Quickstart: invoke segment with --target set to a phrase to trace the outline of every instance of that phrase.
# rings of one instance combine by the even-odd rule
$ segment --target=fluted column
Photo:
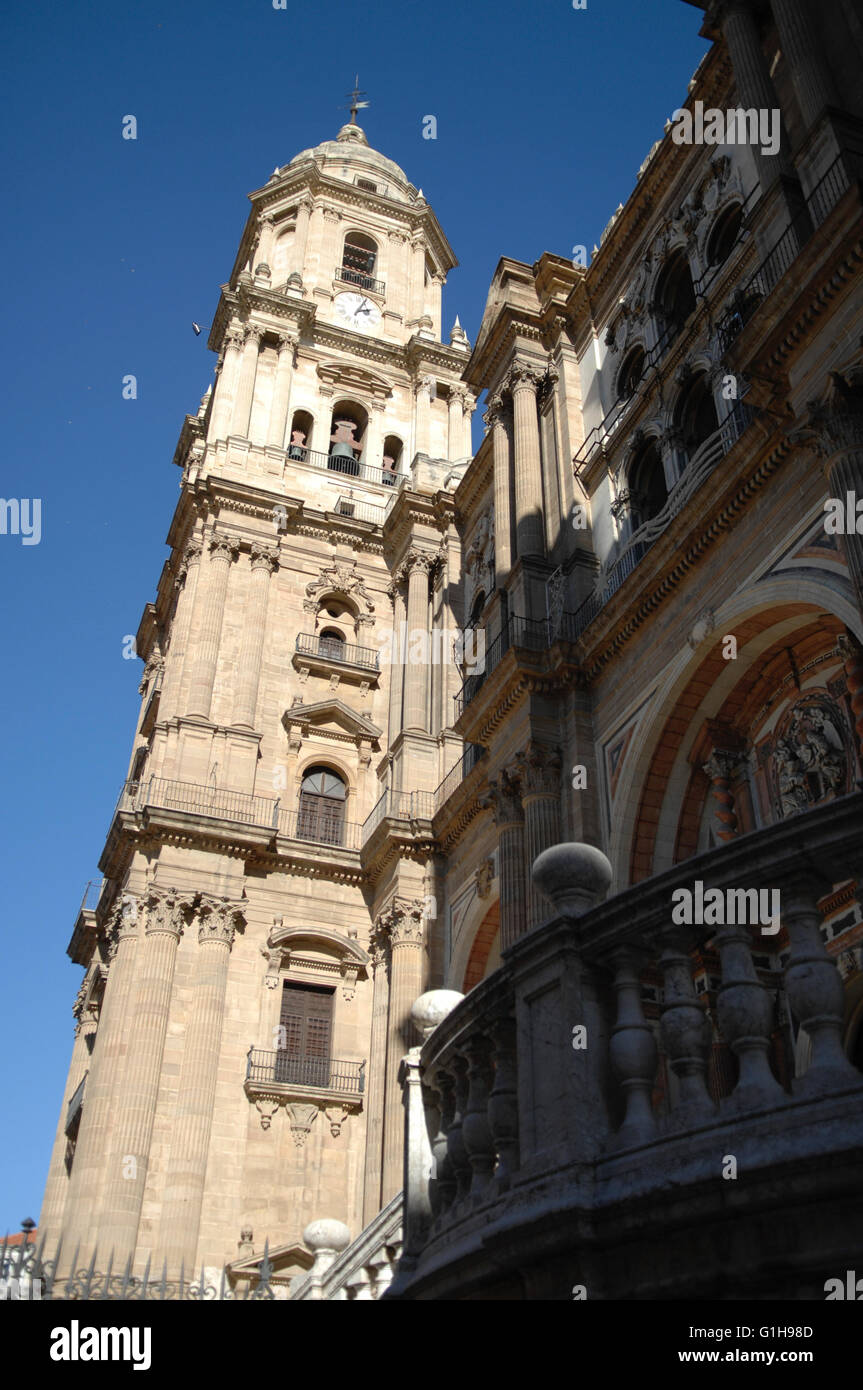
[[[511,462],[509,432],[502,398],[496,395],[490,398],[484,417],[485,422],[492,433],[495,531],[495,588],[502,589],[512,567],[512,522],[510,500]]]
[[[187,714],[205,719],[209,718],[219,651],[230,565],[239,552],[239,543],[231,538],[216,535],[209,542],[209,560],[200,577],[198,589],[202,590],[201,626],[193,659]]]
[[[434,386],[434,378],[427,375],[417,381],[414,388],[415,396],[415,453],[429,454],[431,441],[431,393]]]
[[[404,569],[407,575],[407,626],[408,650],[406,654],[404,704],[404,728],[427,733],[427,690],[429,671],[428,663],[421,660],[412,660],[410,654],[411,643],[415,640],[414,633],[428,633],[429,578],[433,561],[432,556],[418,552],[411,552],[405,562]]]
[[[284,450],[292,378],[294,355],[297,343],[295,334],[284,333],[279,335],[278,359],[268,424],[267,443],[272,447]]]
[[[762,50],[756,25],[749,3],[745,0],[715,0],[709,12],[720,25],[728,47],[739,97],[739,104],[742,108],[770,111],[779,109],[779,103]],[[762,155],[760,142],[751,146],[764,188],[770,186],[780,174],[793,174],[787,132],[780,116],[780,138],[779,149],[775,155]]]
[[[813,20],[812,0],[772,0],[772,9],[779,33],[782,50],[789,64],[792,80],[807,127],[811,126],[826,105],[840,105],[840,98],[824,56],[817,24]]]
[[[224,354],[215,389],[215,398],[210,420],[209,435],[210,441],[226,438],[230,430],[234,400],[238,386],[244,339],[242,327],[236,327],[227,332],[224,344]]]
[[[425,243],[421,235],[417,235],[411,238],[410,265],[410,294],[408,320],[409,326],[415,326],[424,314],[425,294]]]
[[[270,577],[278,563],[276,551],[256,542],[251,545],[249,589],[243,611],[243,627],[235,698],[234,725],[254,729],[265,630]]]
[[[230,433],[248,439],[251,412],[258,362],[260,342],[263,335],[263,329],[257,325],[246,325],[244,343],[235,402],[232,417]]]
[[[703,766],[703,770],[711,781],[711,792],[714,802],[716,819],[721,827],[716,830],[717,838],[724,842],[734,839],[737,833],[737,819],[734,796],[731,790],[731,785],[740,761],[740,754],[718,749],[713,751],[709,759]]]
[[[204,897],[198,910],[198,952],[192,983],[192,994],[167,1171],[158,1251],[173,1274],[182,1264],[187,1272],[194,1269],[216,1091],[229,964],[235,929],[245,921],[237,903]]]
[[[821,915],[816,902],[828,884],[819,889],[813,886],[811,872],[781,883],[781,917],[789,939],[789,959],[785,969],[785,988],[793,1014],[811,1040],[811,1060],[805,1077],[806,1087],[818,1088],[833,1085],[860,1084],[860,1074],[845,1055],[842,1043],[844,988],[835,960],[828,957],[821,934]]]
[[[139,1221],[149,1165],[151,1140],[160,1082],[178,942],[191,907],[173,891],[152,888],[146,898],[144,935],[125,1036],[129,1052],[123,1083],[123,1090],[114,1119],[110,1160],[98,1226],[100,1247],[122,1267],[135,1250]]]
[[[390,975],[383,1163],[381,1205],[385,1206],[403,1185],[404,1120],[398,1078],[401,1059],[416,1040],[416,1031],[410,1017],[411,1006],[424,990],[424,928],[423,905],[421,901],[407,903],[396,900],[382,918],[390,940]]]
[[[499,834],[498,858],[500,885],[500,933],[501,949],[505,951],[526,929],[527,915],[525,871],[525,841],[524,812],[521,799],[521,786],[517,770],[503,770],[498,777],[490,782],[489,793],[483,804],[491,807]]]
[[[390,683],[389,692],[389,719],[390,741],[404,727],[403,718],[403,692],[405,671],[407,632],[406,607],[400,578],[395,576],[388,590],[393,606],[393,638],[390,650],[392,655],[389,674]]]
[[[188,659],[189,636],[203,545],[200,540],[192,540],[186,548],[175,581],[177,596],[166,659],[160,703],[160,719],[171,718],[180,713],[180,700],[183,672]]]
[[[476,408],[476,399],[469,391],[464,393],[462,404],[462,452],[460,457],[471,457],[473,452],[472,437],[472,416]]]
[[[455,461],[465,456],[463,450],[463,444],[464,432],[463,428],[464,412],[464,404],[467,393],[463,388],[453,387],[450,391],[448,402],[448,434],[447,457],[450,461]]]
[[[298,205],[297,210],[295,234],[290,254],[290,273],[297,273],[302,277],[308,240],[309,226],[313,208],[313,204],[310,198],[304,197]]]
[[[136,899],[126,898],[113,912],[109,928],[109,968],[90,1067],[63,1220],[64,1268],[68,1268],[79,1245],[83,1256],[89,1258],[96,1236],[96,1207],[108,1175],[106,1153],[113,1128],[124,1102],[121,1086],[128,1041],[129,1001],[136,971],[136,955],[139,949],[139,909]]]
[[[91,1009],[84,1010],[76,1003],[76,1018],[75,1037],[65,1091],[59,1117],[38,1226],[39,1239],[45,1241],[49,1256],[53,1253],[61,1228],[70,1182],[65,1159],[67,1146],[66,1119],[69,1103],[90,1068],[91,1050],[98,1024],[98,1014]]]
[[[549,916],[549,902],[532,881],[531,866],[543,851],[561,841],[560,819],[561,771],[562,761],[559,749],[545,747],[532,740],[524,755],[519,759],[525,827],[525,875],[529,895],[527,928],[537,925]]]
[[[384,926],[380,922],[376,924],[369,948],[374,976],[367,1096],[366,1156],[363,1168],[364,1191],[363,1206],[363,1223],[366,1227],[382,1207],[381,1196],[381,1184],[383,1153],[383,1134],[385,1103],[388,1097],[386,1084],[387,1076],[388,1016],[389,1012],[390,948],[389,936]]]
[[[541,375],[532,365],[516,361],[510,373],[510,383],[513,401],[514,431],[514,460],[516,535],[516,554],[518,558],[544,557],[543,491],[542,484],[540,442],[536,395]]]
[[[363,455],[363,462],[373,468],[381,469],[383,465],[384,415],[386,402],[378,400],[372,400]]]

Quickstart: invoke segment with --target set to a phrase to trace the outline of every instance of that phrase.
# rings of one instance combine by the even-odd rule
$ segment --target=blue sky
[[[574,11],[570,0],[351,3],[250,0],[45,4],[9,6],[2,27],[2,142],[8,212],[1,225],[5,264],[3,497],[42,499],[41,543],[0,534],[5,676],[0,684],[3,742],[0,842],[5,857],[2,949],[6,1030],[0,1101],[6,1138],[0,1149],[0,1233],[38,1214],[73,1039],[71,1009],[82,973],[64,955],[85,883],[93,876],[127,765],[137,710],[141,662],[123,659],[123,638],[136,630],[143,605],[154,597],[180,476],[170,463],[184,414],[196,410],[215,362],[190,322],[210,323],[247,215],[246,195],[299,150],[335,136],[356,71],[373,104],[362,117],[371,143],[400,164],[434,207],[460,261],[444,291],[445,338],[456,313],[475,340],[491,276],[501,254],[532,262],[546,249],[569,257],[575,244],[591,246],[634,183],[637,170],[708,46],[698,36],[699,12],[680,0],[588,0],[588,10]],[[138,118],[138,141],[121,139],[122,117]],[[138,377],[138,400],[122,400],[122,377]],[[437,116],[438,140],[422,139],[422,119]]]

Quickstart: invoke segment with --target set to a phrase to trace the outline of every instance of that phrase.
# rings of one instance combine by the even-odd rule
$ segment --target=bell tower
[[[452,663],[414,670],[394,635],[407,619],[425,635],[460,623],[461,561],[451,493],[470,461],[472,396],[460,378],[471,348],[457,321],[448,343],[441,342],[441,290],[456,259],[430,205],[394,162],[371,148],[354,111],[335,139],[300,153],[256,191],[233,269],[221,293],[208,344],[218,356],[215,384],[183,424],[174,459],[181,472],[180,496],[168,535],[170,554],[136,636],[145,667],[131,762],[100,861],[102,887],[81,908],[68,952],[86,974],[78,999],[76,1040],[40,1223],[48,1239],[63,1234],[64,1259],[96,1248],[117,1267],[167,1263],[169,1272],[237,1264],[247,1277],[264,1245],[284,1277],[303,1267],[302,1230],[323,1209],[355,1233],[401,1186],[397,1069],[410,1005],[441,967],[436,924],[423,905],[434,898],[429,805],[462,749],[451,727],[459,673]]]

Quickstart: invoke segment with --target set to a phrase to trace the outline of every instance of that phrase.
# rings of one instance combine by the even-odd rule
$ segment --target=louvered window
[[[327,1088],[330,1081],[330,1059],[334,990],[322,986],[302,985],[286,980],[283,991],[280,1021],[279,1046],[276,1064],[276,1081]]]
[[[297,838],[340,846],[344,841],[345,803],[346,791],[345,784],[336,774],[325,768],[311,768],[303,780],[299,803]]]

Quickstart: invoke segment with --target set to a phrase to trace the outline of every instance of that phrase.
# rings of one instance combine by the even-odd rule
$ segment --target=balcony
[[[287,463],[294,462],[350,477],[366,483],[398,490],[408,482],[408,475],[372,465],[361,459],[313,450],[303,445],[291,444],[286,451]]]
[[[511,615],[496,638],[485,650],[484,670],[468,677],[461,690],[455,697],[455,718],[459,718],[467,706],[475,697],[487,679],[496,669],[511,649],[518,648],[531,652],[540,653],[546,651],[551,644],[548,620],[533,620]]]
[[[346,666],[363,673],[378,672],[380,668],[380,654],[376,649],[344,643],[330,637],[313,634],[298,634],[295,647],[296,655],[304,658],[302,665],[309,665],[309,659],[331,666]]]
[[[411,823],[430,822],[434,813],[434,793],[417,791],[413,792],[403,792],[386,789],[365,821],[362,826],[361,837],[363,846],[367,843],[379,825],[385,820]]]
[[[383,525],[389,513],[394,498],[391,494],[385,506],[378,506],[360,501],[351,496],[339,496],[334,509],[337,514],[358,521],[366,522],[378,526]]]
[[[403,1063],[406,1121],[404,1259],[389,1296],[407,1299],[570,1299],[576,1284],[592,1299],[720,1298],[823,1299],[824,1280],[855,1266],[863,1240],[859,1174],[863,1153],[863,1077],[843,1052],[843,990],[837,966],[823,948],[818,903],[835,884],[861,878],[863,794],[857,792],[714,849],[602,902],[612,875],[607,859],[588,845],[557,846],[535,862],[534,882],[549,901],[551,917],[504,950],[502,966],[461,1000]],[[782,934],[764,936],[729,913],[721,925],[672,925],[673,892],[698,882],[722,892],[769,888],[780,891]],[[791,1019],[809,1037],[810,1061],[793,1079],[777,1058],[793,1058]],[[719,1036],[735,1063],[714,1086],[708,1084],[712,1037]],[[722,982],[715,994],[699,993],[697,954],[715,959]],[[734,1155],[745,1183],[722,1182],[723,1155]],[[788,962],[777,980],[779,954]]]
[[[365,1089],[365,1061],[355,1062],[328,1058],[295,1056],[283,1051],[266,1051],[252,1047],[247,1055],[246,1091],[284,1087],[290,1091],[306,1088],[348,1096],[361,1096]]]
[[[343,264],[336,272],[336,279],[341,282],[350,284],[364,291],[381,297],[385,297],[386,287],[385,283],[364,272]]]
[[[468,744],[462,756],[450,771],[442,780],[433,794],[433,806],[436,815],[473,769],[482,759],[486,755],[487,749],[481,745]]]
[[[357,823],[341,821],[332,816],[331,812],[305,808],[299,811],[280,811],[278,821],[278,834],[288,839],[354,851],[359,850],[361,826]]]

